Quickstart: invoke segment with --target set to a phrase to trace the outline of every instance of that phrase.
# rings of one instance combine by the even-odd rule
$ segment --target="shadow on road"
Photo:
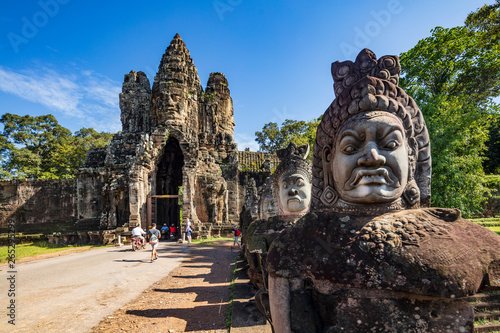
[[[173,271],[170,276],[148,292],[148,301],[147,306],[129,306],[125,314],[145,318],[149,318],[156,323],[155,327],[161,328],[162,322],[166,324],[173,321],[177,323],[186,322],[185,332],[212,330],[226,330],[225,321],[225,314],[230,293],[229,286],[231,277],[230,264],[234,262],[235,254],[230,252],[230,248],[218,246],[212,247],[205,247],[193,246],[191,254],[180,267]],[[163,301],[160,305],[159,299]]]

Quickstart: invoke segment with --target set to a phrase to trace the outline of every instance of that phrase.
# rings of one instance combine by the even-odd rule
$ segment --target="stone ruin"
[[[238,199],[238,170],[237,147],[233,138],[233,106],[227,80],[223,73],[211,73],[205,91],[201,86],[197,71],[185,44],[177,33],[162,58],[152,88],[145,73],[132,71],[125,75],[120,101],[122,132],[114,136],[110,145],[103,150],[94,150],[88,154],[84,167],[78,171],[78,188],[94,197],[100,195],[103,207],[95,207],[87,200],[79,200],[80,219],[94,219],[100,212],[99,223],[107,228],[126,225],[133,226],[137,223],[165,223],[179,225],[181,209],[183,218],[190,218],[196,230],[203,234],[219,234],[222,227],[228,228],[231,220],[237,219],[239,214]],[[179,196],[183,199],[161,197],[167,195]],[[148,206],[151,214],[148,221]]]
[[[269,276],[269,300],[274,332],[473,332],[473,307],[464,297],[489,289],[500,289],[500,237],[491,231],[461,217],[457,209],[428,208],[430,195],[430,144],[424,119],[413,99],[397,86],[400,68],[398,56],[385,56],[379,59],[370,50],[362,50],[354,63],[349,61],[332,63],[332,70],[336,98],[324,114],[317,132],[313,160],[313,205],[310,212],[278,235],[268,251],[267,268]]]
[[[291,226],[298,219],[309,211],[311,195],[311,163],[305,159],[309,152],[309,145],[298,146],[291,142],[287,148],[279,150],[277,154],[280,159],[280,163],[273,174],[260,189],[260,196],[254,195],[252,202],[256,214],[252,215],[252,222],[243,224],[242,230],[243,236],[244,252],[248,265],[247,273],[253,286],[258,290],[255,296],[256,304],[267,319],[271,320],[269,311],[266,263],[268,250],[274,239],[286,228]]]
[[[233,105],[227,79],[223,73],[210,73],[205,90],[201,85],[197,70],[183,41],[177,33],[163,55],[152,86],[145,73],[133,71],[125,75],[119,102],[121,113],[122,131],[116,134],[105,149],[91,149],[87,154],[83,168],[76,171],[76,180],[26,181],[1,181],[0,186],[4,189],[0,204],[0,227],[6,229],[8,219],[14,219],[19,232],[123,229],[140,222],[143,228],[156,222],[179,225],[182,218],[192,220],[195,237],[217,236],[231,233],[233,223],[237,223],[243,209],[245,194],[252,178],[261,186],[277,163],[275,156],[247,151],[239,152],[233,137],[234,124]],[[55,207],[49,202],[60,203]]]

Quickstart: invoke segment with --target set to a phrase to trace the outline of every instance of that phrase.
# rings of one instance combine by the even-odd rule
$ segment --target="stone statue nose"
[[[174,102],[170,94],[167,94],[167,104],[171,105],[175,103]]]
[[[361,156],[358,160],[358,165],[361,166],[380,166],[385,164],[386,163],[386,159],[384,156],[379,154],[379,152],[377,148],[372,146],[373,147],[369,147],[367,152]]]
[[[291,187],[288,194],[291,196],[297,195],[298,194],[298,190],[294,187]]]

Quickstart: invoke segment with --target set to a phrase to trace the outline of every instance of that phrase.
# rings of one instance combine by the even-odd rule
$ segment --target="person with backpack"
[[[148,232],[148,236],[149,244],[152,246],[151,263],[158,259],[157,252],[157,248],[160,237],[161,239],[161,234],[159,230],[156,229],[156,225],[154,222],[151,229]]]
[[[191,225],[189,221],[188,219],[188,221],[189,223],[186,228],[186,233],[188,240],[188,244],[192,243],[191,242],[192,237],[192,233],[193,229],[192,231]]]
[[[234,239],[233,246],[236,246],[236,243],[241,250],[241,246],[239,242],[239,238],[241,235],[241,233],[239,229],[235,224],[233,227]]]

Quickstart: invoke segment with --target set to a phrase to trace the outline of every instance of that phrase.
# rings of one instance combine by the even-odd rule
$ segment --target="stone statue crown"
[[[395,56],[386,55],[377,60],[376,56],[370,49],[363,49],[358,55],[354,63],[352,61],[336,62],[332,63],[331,67],[331,71],[334,82],[334,90],[337,97],[346,89],[350,88],[357,82],[364,77],[373,77],[389,81],[397,86],[399,82],[399,76],[401,68],[399,58]]]
[[[311,183],[312,180],[311,163],[305,159],[309,153],[309,144],[298,146],[292,142],[285,148],[277,151],[277,155],[280,159],[280,163],[277,167],[272,177],[272,186],[274,202],[280,212],[281,210],[279,196],[278,192],[280,185],[279,186],[280,179],[283,175],[297,172],[305,176]]]

